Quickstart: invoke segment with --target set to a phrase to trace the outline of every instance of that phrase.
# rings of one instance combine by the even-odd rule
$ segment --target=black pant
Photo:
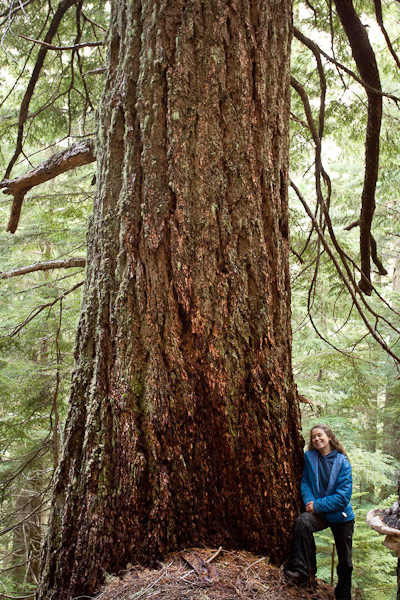
[[[304,512],[296,520],[293,537],[292,548],[292,557],[290,565],[290,569],[299,573],[305,577],[315,576],[317,570],[316,559],[316,550],[313,533],[324,529],[330,527],[334,537],[338,558],[337,575],[338,573],[338,581],[335,591],[335,598],[338,600],[351,600],[351,577],[353,568],[352,561],[352,538],[354,527],[354,520],[342,523],[330,523],[320,514]]]

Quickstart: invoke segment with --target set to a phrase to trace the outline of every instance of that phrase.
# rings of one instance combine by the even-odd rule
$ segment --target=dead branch
[[[33,451],[32,452],[30,457],[18,468],[16,472],[5,481],[2,485],[2,493],[4,496],[4,491],[26,468],[30,464],[36,459],[37,459],[39,455],[41,459],[43,453],[47,452],[48,447],[51,445],[51,441],[45,440],[43,444]],[[4,532],[0,532],[1,536]]]
[[[88,22],[95,28],[97,27],[106,33],[107,31],[107,29],[101,25],[97,23],[91,19],[82,11],[81,13],[84,20]]]
[[[88,107],[95,111],[95,109],[91,100],[89,91],[85,77],[83,72],[83,68],[82,59],[79,50],[74,51],[72,56],[76,54],[79,71],[82,79],[82,84],[84,89],[85,97],[84,119],[84,123],[86,123],[86,116]],[[76,38],[74,42],[76,44],[81,43],[81,39],[83,34],[83,28],[81,24],[81,19],[83,18],[82,11],[83,4],[83,0],[76,6],[76,20],[77,34]]]
[[[25,7],[34,2],[36,0],[27,0],[24,4],[20,3],[18,6],[9,8],[1,13],[0,14],[0,18],[1,18],[5,17],[4,21],[0,23],[0,27],[2,27],[4,23],[8,20],[12,19],[13,16],[20,11],[22,11],[25,15]]]
[[[293,248],[294,247],[290,247],[290,252],[297,258],[300,263],[300,264],[304,264],[304,260],[303,259]]]
[[[354,228],[359,226],[359,224],[360,222],[358,218],[356,221],[354,221],[344,228],[345,231],[349,231]]]
[[[379,156],[379,142],[382,114],[382,95],[367,89],[368,107],[368,116],[365,147],[366,152],[364,184],[361,198],[360,233],[361,279],[359,283],[360,288],[366,295],[371,295],[372,291],[370,272],[371,242],[370,238],[372,222],[375,209],[375,193],[378,176]],[[375,90],[381,90],[380,78],[375,56],[365,28],[361,22],[354,8],[352,0],[335,0],[337,12],[350,44],[353,56],[362,79]]]
[[[220,547],[212,554],[212,556],[207,559],[206,558],[206,563],[210,563],[219,555],[222,550],[222,546],[218,546]]]
[[[291,85],[299,95],[302,101],[307,119],[308,125],[315,145],[317,149],[320,149],[320,144],[321,144],[317,129],[312,113],[311,107],[309,102],[308,97],[303,86],[291,75]]]
[[[67,149],[54,155],[31,171],[21,176],[11,180],[5,179],[0,182],[0,189],[3,189],[3,193],[12,195],[14,197],[9,222],[6,230],[14,234],[18,226],[23,201],[27,192],[33,187],[52,179],[61,174],[75,168],[95,161],[94,146],[94,141],[90,139],[75,143]]]
[[[180,577],[181,580],[185,580],[189,575],[195,572],[200,578],[208,582],[217,579],[219,576],[218,571],[210,564],[220,553],[222,549],[221,545],[206,561],[194,551],[184,551],[181,555],[181,559],[187,563],[192,569]]]
[[[5,279],[26,274],[31,272],[51,270],[54,269],[67,268],[84,267],[86,264],[86,259],[82,257],[75,257],[65,260],[54,260],[42,262],[39,262],[23,267],[6,272],[0,273],[0,279]]]
[[[53,306],[58,302],[77,289],[82,286],[86,282],[81,281],[70,289],[65,292],[58,297],[54,300],[50,302],[40,305],[33,310],[26,318],[13,329],[11,333],[2,337],[13,337],[16,335],[30,322],[41,312],[47,308],[51,308]]]
[[[84,77],[91,75],[95,75],[102,74],[106,73],[106,67],[105,65],[101,65],[95,69],[93,69],[84,73],[83,76]]]
[[[101,41],[81,43],[69,46],[57,46],[44,42],[45,41],[38,40],[19,34],[19,37],[23,39],[42,46],[43,47],[50,50],[61,51],[77,50],[82,48],[104,46],[107,42]]]

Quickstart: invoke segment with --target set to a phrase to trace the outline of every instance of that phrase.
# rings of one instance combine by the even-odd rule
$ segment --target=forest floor
[[[152,569],[141,567],[132,567],[121,578],[109,577],[101,592],[96,596],[96,600],[249,600],[334,600],[333,587],[318,579],[308,589],[293,585],[285,577],[282,570],[275,566],[269,564],[267,557],[260,557],[244,551],[227,551],[220,548],[216,551],[196,548],[169,555],[159,569]]]

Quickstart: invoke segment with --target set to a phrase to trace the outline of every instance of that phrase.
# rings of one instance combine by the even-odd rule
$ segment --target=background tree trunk
[[[400,389],[400,382],[398,376],[398,372],[394,364],[388,375],[388,383],[386,388],[384,414],[384,428],[383,451],[394,456],[400,463],[400,446],[399,442],[400,434],[400,407],[399,403]],[[397,259],[394,266],[393,279],[393,290],[396,294],[400,294],[400,259]],[[395,298],[394,308],[399,311],[399,303]]]
[[[64,453],[56,485],[49,534],[44,551],[39,599],[56,592],[58,600],[94,591],[104,578],[104,571],[116,572],[135,561],[150,562],[169,551],[197,544],[220,545],[266,553],[277,563],[287,555],[292,525],[299,507],[298,484],[302,460],[298,405],[291,367],[291,352],[287,188],[291,2],[287,0],[211,0],[141,1],[115,0],[112,4],[108,76],[101,110],[97,154],[99,160],[98,193],[89,233],[87,281],[78,334],[70,410],[66,427]]]
[[[41,506],[42,500],[39,493],[37,480],[30,481],[28,480],[25,487],[21,490],[15,500],[15,511],[17,511],[17,519],[21,522],[14,530],[13,535],[13,551],[12,560],[15,565],[19,565],[14,569],[12,574],[15,581],[19,583],[36,583],[39,575],[39,568],[40,548],[42,537]]]
[[[400,557],[397,562],[397,591],[396,600],[400,600]],[[400,505],[400,474],[399,472],[398,486],[397,490],[398,494],[398,501]]]

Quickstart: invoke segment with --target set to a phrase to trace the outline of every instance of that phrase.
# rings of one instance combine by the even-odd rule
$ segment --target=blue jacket
[[[314,501],[314,510],[318,513],[322,513],[328,522],[337,523],[348,521],[354,519],[354,513],[350,502],[352,491],[352,484],[351,465],[347,458],[342,453],[338,453],[332,467],[328,487],[325,496],[321,497],[319,492],[318,469],[318,450],[310,450],[305,453],[305,462],[301,484],[301,490],[303,501],[306,506],[309,501]]]

